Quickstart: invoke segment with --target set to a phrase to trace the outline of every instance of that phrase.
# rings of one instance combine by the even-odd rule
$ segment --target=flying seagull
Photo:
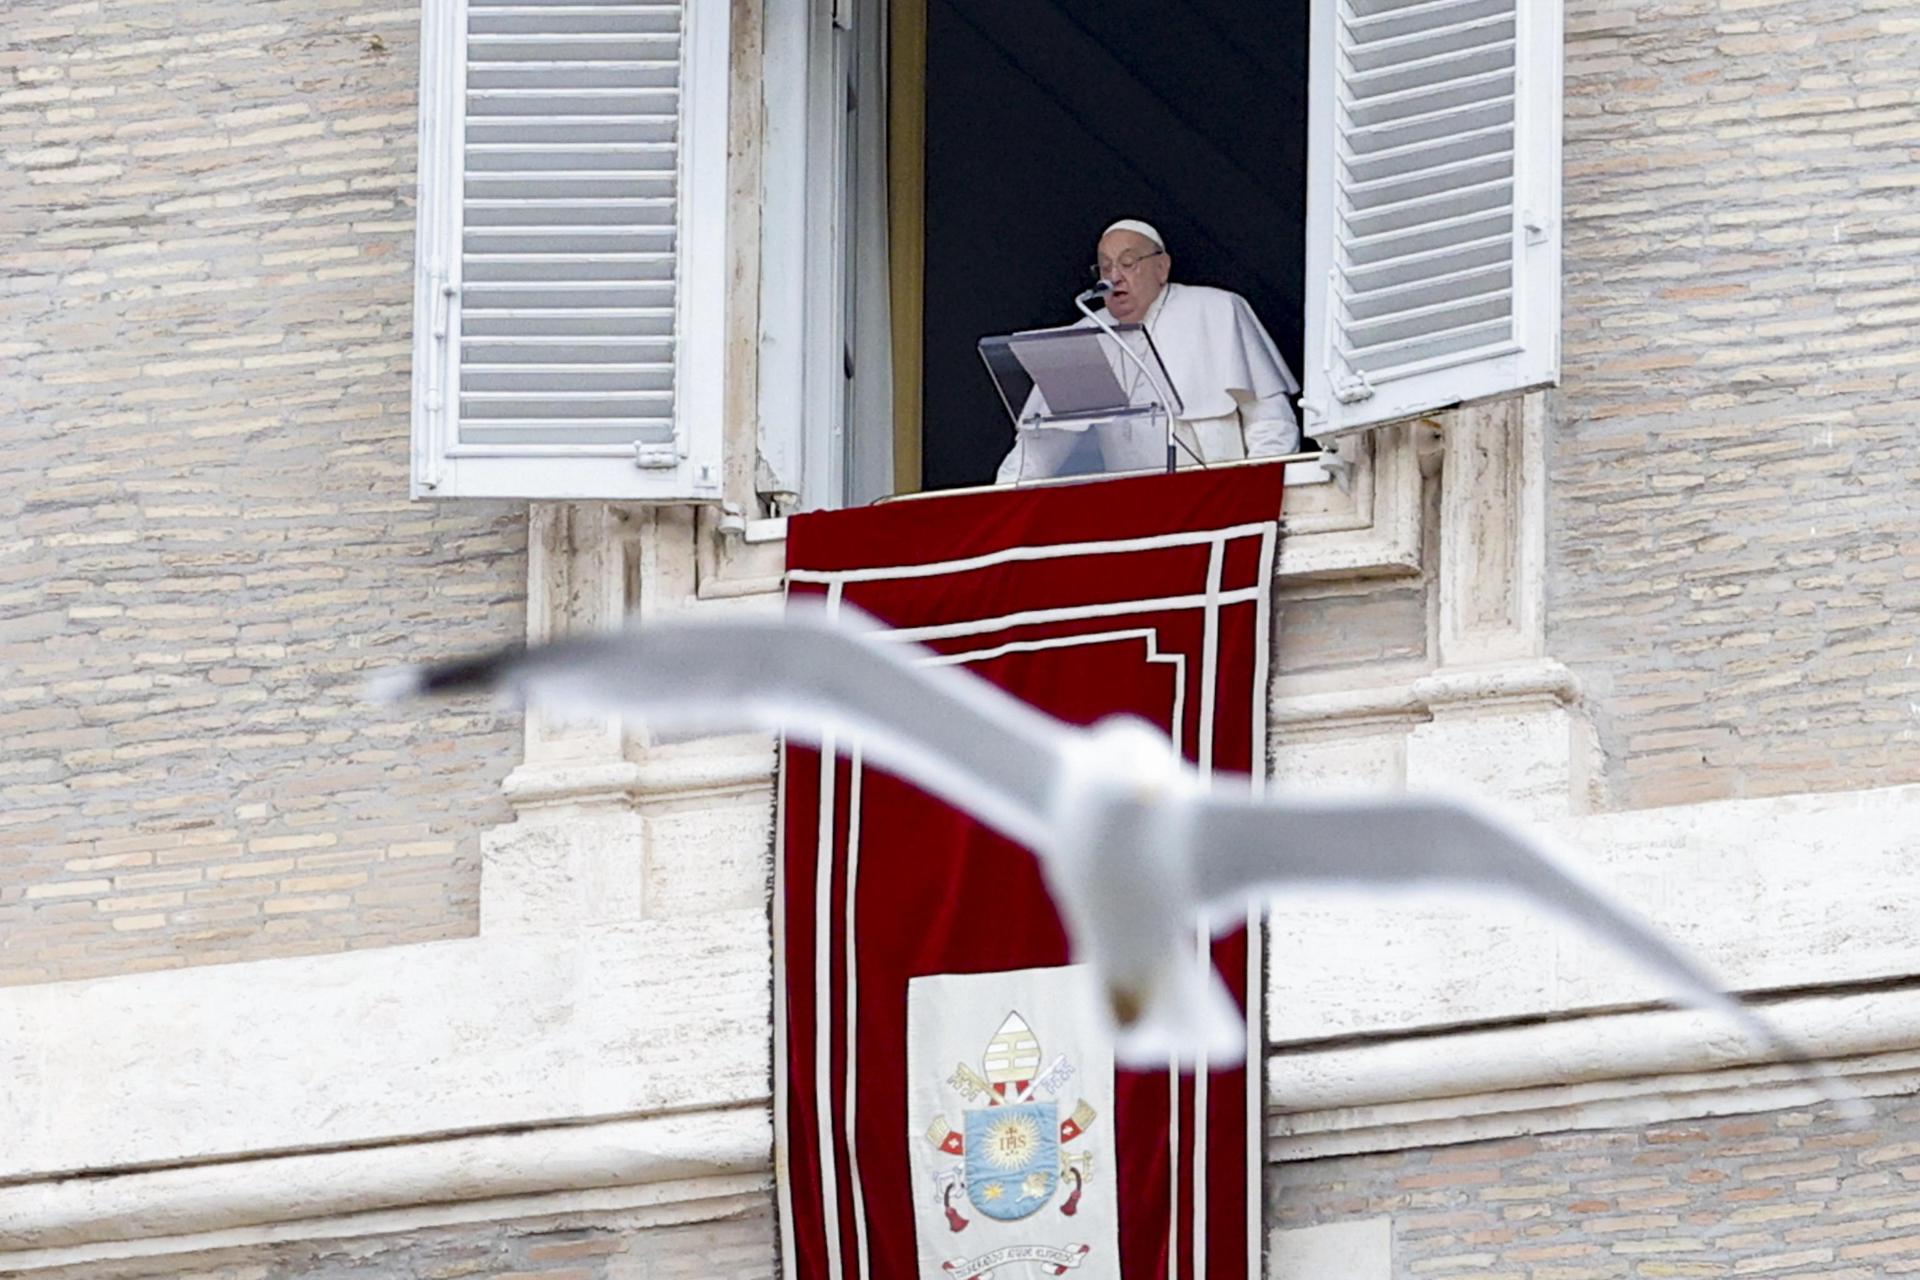
[[[490,693],[566,716],[633,716],[665,731],[779,730],[798,742],[857,741],[867,761],[895,774],[1034,851],[1078,958],[1091,962],[1104,989],[1121,1061],[1140,1066],[1192,1057],[1201,1046],[1216,1065],[1238,1061],[1245,1052],[1239,1013],[1214,970],[1195,953],[1196,924],[1289,888],[1316,886],[1379,894],[1452,887],[1513,895],[1585,927],[1665,979],[1685,1001],[1723,1014],[1777,1058],[1818,1079],[1830,1099],[1848,1094],[1823,1068],[1722,988],[1702,966],[1585,878],[1537,837],[1471,800],[1429,795],[1263,798],[1204,781],[1155,726],[1133,717],[1113,717],[1084,730],[1061,723],[967,671],[929,663],[931,652],[896,639],[844,607],[834,619],[822,609],[790,609],[784,617],[683,620],[385,673],[375,679],[377,697]]]

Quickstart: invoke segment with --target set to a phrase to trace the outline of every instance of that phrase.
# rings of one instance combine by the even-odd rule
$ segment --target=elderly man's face
[[[1114,288],[1107,300],[1107,308],[1112,318],[1121,323],[1139,322],[1167,284],[1171,258],[1144,235],[1128,230],[1119,230],[1108,234],[1099,241],[1096,264],[1103,278],[1113,282]]]

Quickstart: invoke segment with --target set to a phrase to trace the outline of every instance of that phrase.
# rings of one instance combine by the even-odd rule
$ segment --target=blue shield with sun
[[[1058,1107],[1054,1101],[1028,1101],[965,1110],[965,1177],[969,1199],[980,1212],[993,1219],[1011,1221],[1023,1218],[1043,1207],[1055,1193],[1060,1165]]]

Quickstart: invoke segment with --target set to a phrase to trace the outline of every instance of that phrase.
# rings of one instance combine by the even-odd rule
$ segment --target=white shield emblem
[[[916,1236],[921,1280],[982,1280],[990,1274],[1054,1274],[1118,1280],[1118,1242],[1112,1133],[1113,1074],[1111,1046],[1096,984],[1084,965],[991,973],[915,977],[909,984],[907,1050]]]

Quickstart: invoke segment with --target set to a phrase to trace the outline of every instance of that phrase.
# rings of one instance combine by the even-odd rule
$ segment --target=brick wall
[[[173,1280],[497,1280],[772,1280],[775,1248],[771,1203],[767,1202],[717,1221],[649,1227],[618,1214],[589,1215],[583,1224],[558,1227],[511,1223],[423,1229],[334,1241],[312,1241],[228,1249],[205,1255],[77,1265],[34,1273],[42,1280],[129,1280],[163,1277]]]
[[[1920,601],[1920,245],[1920,110],[1912,72],[1920,63],[1920,4],[1910,0],[1713,0],[1678,5],[1571,0],[1567,5],[1564,374],[1550,464],[1550,651],[1580,672],[1605,750],[1611,802],[1627,807],[1908,782],[1920,777],[1919,680],[1908,623]]]
[[[1394,1277],[1467,1275],[1480,1280],[1601,1280],[1613,1277],[1708,1277],[1756,1275],[1851,1280],[1920,1272],[1920,1101],[1878,1099],[1873,1120],[1855,1128],[1824,1113],[1787,1111],[1640,1129],[1585,1132],[1279,1166],[1268,1179],[1270,1222],[1283,1228],[1391,1214]]]
[[[0,66],[0,276],[6,321],[0,336],[0,760],[0,984],[472,934],[477,924],[478,831],[509,818],[497,787],[519,752],[518,719],[491,714],[398,715],[361,706],[355,680],[370,665],[482,645],[523,632],[524,513],[509,504],[416,505],[406,499],[417,12],[335,0],[208,0],[204,4],[25,0],[8,5]]]

